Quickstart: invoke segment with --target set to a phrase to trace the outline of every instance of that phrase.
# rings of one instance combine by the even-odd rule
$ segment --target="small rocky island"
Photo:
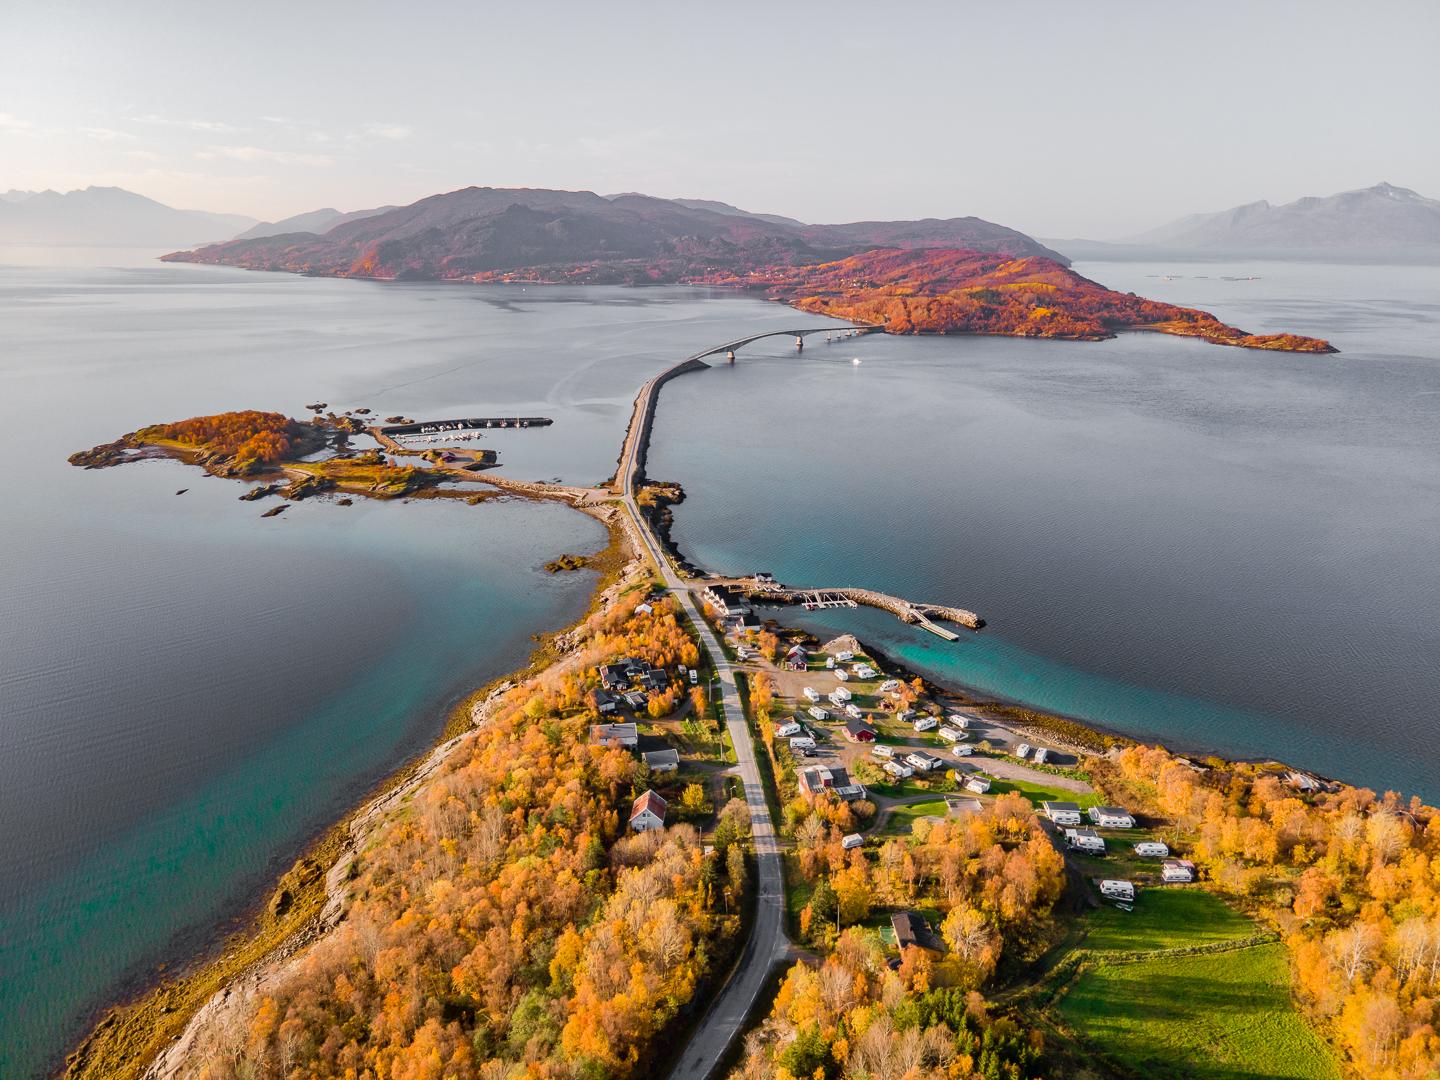
[[[212,475],[228,478],[265,481],[239,497],[250,501],[274,495],[292,501],[331,491],[344,491],[376,498],[397,498],[430,489],[452,478],[449,470],[397,464],[379,449],[357,450],[350,445],[350,437],[368,429],[352,416],[318,415],[307,423],[279,413],[243,410],[148,426],[108,443],[70,455],[70,464],[86,468],[105,468],[141,460],[168,458],[199,466]]]

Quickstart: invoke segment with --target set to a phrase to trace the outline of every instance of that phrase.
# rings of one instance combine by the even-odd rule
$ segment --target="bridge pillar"
[[[804,340],[802,335],[797,335],[795,342],[797,350],[803,350]]]
[[[733,349],[727,351],[726,356],[727,361],[731,363],[735,363],[736,355]]]

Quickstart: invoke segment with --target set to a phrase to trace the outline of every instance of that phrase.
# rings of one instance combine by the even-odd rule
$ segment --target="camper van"
[[[1133,902],[1135,898],[1135,887],[1130,881],[1107,879],[1099,882],[1099,888],[1102,895],[1113,900],[1127,902]]]
[[[803,696],[812,703],[818,703],[821,699],[821,695],[815,688],[806,686],[802,692]]]

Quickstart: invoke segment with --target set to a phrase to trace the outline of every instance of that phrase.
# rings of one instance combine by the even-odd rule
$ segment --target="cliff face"
[[[1253,335],[1222,323],[1209,313],[1115,292],[1045,257],[1008,258],[985,252],[934,248],[919,250],[881,249],[818,265],[767,268],[740,274],[712,274],[709,283],[758,288],[801,309],[852,321],[880,324],[890,333],[976,333],[1085,340],[1107,339],[1121,329],[1150,329],[1181,336],[1193,336],[1219,344],[1283,351],[1335,352],[1327,341],[1295,335]]]

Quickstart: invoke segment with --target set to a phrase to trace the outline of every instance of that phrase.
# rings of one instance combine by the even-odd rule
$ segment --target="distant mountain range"
[[[177,209],[120,188],[94,186],[63,193],[53,191],[29,192],[10,190],[0,197],[0,243],[156,247],[184,246],[221,240],[255,224],[255,219],[246,216]]]
[[[321,236],[339,224],[375,216],[396,208],[388,205],[382,207],[345,213],[332,208],[325,208],[296,215],[274,222],[261,222],[233,238],[237,240],[256,239],[292,233],[310,233]]]
[[[1268,251],[1283,250],[1399,251],[1419,247],[1440,248],[1440,201],[1426,198],[1413,191],[1383,182],[1372,187],[1324,197],[1306,197],[1277,207],[1263,200],[1214,213],[1192,215],[1132,238],[1130,243],[1163,247]]]
[[[1022,233],[974,217],[811,226],[773,215],[753,214],[725,204],[627,194],[604,197],[591,192],[473,187],[425,198],[413,204],[330,226],[323,234],[293,233],[235,240],[173,255],[167,259],[319,274],[395,278],[475,278],[524,270],[537,279],[588,281],[675,281],[726,268],[811,263],[871,248],[951,247],[1021,256],[1038,255],[1064,261],[1064,257]]]
[[[1384,182],[1371,187],[1323,197],[1308,197],[1277,206],[1263,200],[1212,213],[1194,214],[1116,243],[1081,240],[1049,240],[1074,258],[1120,259],[1169,254],[1246,255],[1301,258],[1348,257],[1377,261],[1440,260],[1440,202]]]

